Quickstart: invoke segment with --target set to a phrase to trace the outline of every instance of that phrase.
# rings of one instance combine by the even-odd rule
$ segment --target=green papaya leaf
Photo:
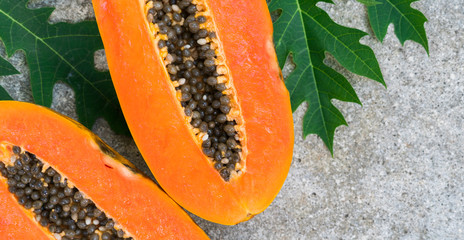
[[[279,62],[282,68],[287,58],[291,54],[296,67],[290,76],[285,81],[290,94],[293,111],[303,102],[308,102],[308,109],[304,117],[303,128],[303,135],[316,134],[324,141],[329,150],[333,153],[333,141],[335,129],[341,125],[346,125],[346,121],[338,109],[331,103],[332,99],[350,102],[361,103],[352,87],[345,77],[323,63],[325,52],[331,53],[340,64],[350,71],[360,75],[365,76],[385,85],[378,63],[372,50],[368,47],[359,43],[360,38],[367,34],[359,30],[345,27],[337,24],[321,9],[316,6],[317,0],[274,0],[269,4],[270,12],[281,10],[281,15],[274,23],[274,41]],[[327,0],[323,2],[333,3]]]

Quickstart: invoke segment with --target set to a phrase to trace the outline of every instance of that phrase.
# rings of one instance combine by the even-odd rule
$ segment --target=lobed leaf
[[[357,74],[368,77],[385,85],[378,63],[372,50],[368,47],[359,43],[360,38],[367,34],[359,30],[345,27],[337,24],[321,9],[316,6],[317,0],[274,0],[269,4],[270,12],[281,10],[281,15],[274,23],[274,41],[279,62],[282,68],[289,54],[293,57],[296,68],[286,80],[286,85],[290,93],[293,111],[302,103],[306,101],[308,105],[308,109],[304,116],[303,131],[304,136],[311,134],[318,134],[333,154],[333,141],[335,129],[341,125],[346,125],[346,121],[338,109],[330,102],[333,99],[361,104],[355,92],[345,77],[323,63],[325,52],[331,53],[346,69]],[[324,1],[332,4],[330,0]]]

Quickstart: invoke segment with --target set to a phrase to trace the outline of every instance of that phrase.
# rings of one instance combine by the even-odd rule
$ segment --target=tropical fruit
[[[289,95],[283,81],[274,50],[272,38],[272,24],[265,0],[94,0],[93,3],[111,74],[126,120],[136,143],[154,175],[164,190],[183,207],[202,218],[222,224],[235,224],[263,211],[273,200],[284,183],[292,159],[293,143],[293,126]]]
[[[88,239],[93,240],[106,239],[208,239],[201,229],[193,222],[185,212],[150,180],[138,173],[133,165],[110,148],[92,133],[76,122],[45,108],[27,103],[8,101],[0,101],[0,239],[28,240],[33,239]]]

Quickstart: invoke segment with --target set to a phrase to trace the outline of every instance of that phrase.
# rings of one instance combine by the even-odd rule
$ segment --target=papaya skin
[[[38,158],[58,171],[94,202],[101,209],[118,223],[136,240],[143,239],[208,239],[204,232],[197,226],[184,211],[150,180],[138,173],[134,172],[135,168],[132,164],[106,145],[95,135],[78,123],[46,108],[27,103],[8,101],[0,101],[0,161],[7,159],[11,156],[11,146],[19,146],[23,149],[35,154]],[[32,217],[32,212],[23,208],[8,190],[6,179],[0,176],[0,239],[28,240],[33,239],[55,239],[47,229],[40,226]]]
[[[293,123],[289,94],[283,82],[273,46],[271,18],[265,0],[204,0],[214,22],[217,36],[229,70],[229,75],[233,80],[246,134],[246,154],[242,161],[243,166],[241,175],[232,178],[227,182],[223,180],[204,154],[188,126],[182,109],[170,80],[144,12],[145,0],[93,0],[97,21],[104,45],[112,79],[124,114],[133,137],[146,162],[163,189],[178,203],[189,211],[207,220],[221,224],[232,225],[247,220],[266,209],[277,195],[284,182],[291,164],[294,140]]]

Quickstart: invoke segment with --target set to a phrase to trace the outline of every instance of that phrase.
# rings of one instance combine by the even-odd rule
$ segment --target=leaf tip
[[[323,140],[325,144],[325,145],[329,151],[332,158],[334,158],[333,142],[333,138],[332,140],[325,141],[323,138]]]
[[[376,81],[380,83],[386,88],[387,88],[387,86],[384,79],[382,72],[379,70],[380,75],[377,75],[377,78],[373,79]]]
[[[1,86],[0,87],[0,100],[13,100],[13,99],[9,93]]]
[[[325,145],[329,151],[333,159],[334,154],[333,145],[333,136],[331,139],[321,138],[323,141]]]
[[[421,46],[423,46],[426,52],[428,57],[430,57],[429,46],[428,47],[428,42],[426,42]]]

